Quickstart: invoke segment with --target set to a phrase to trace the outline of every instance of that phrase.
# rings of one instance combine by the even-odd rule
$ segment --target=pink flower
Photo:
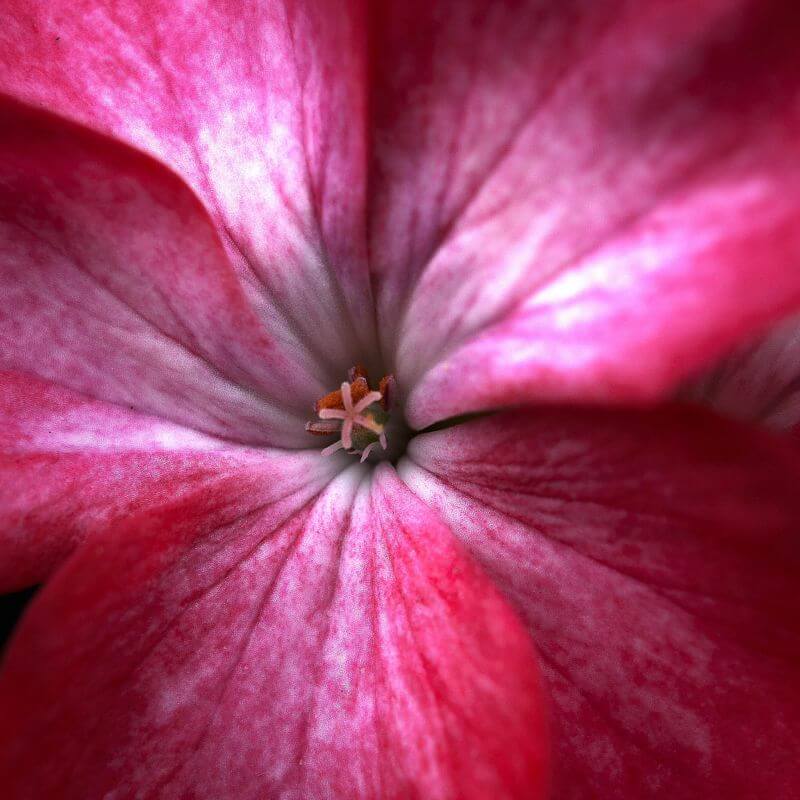
[[[539,798],[797,798],[800,731],[799,456],[795,442],[695,407],[657,404],[734,347],[800,307],[800,66],[797,3],[768,0],[386,0],[252,0],[6,0],[0,11],[0,586],[6,591],[46,580],[5,653],[0,674],[0,792],[5,800],[180,798],[313,800]]]

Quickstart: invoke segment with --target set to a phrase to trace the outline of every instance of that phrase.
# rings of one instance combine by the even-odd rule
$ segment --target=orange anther
[[[360,378],[364,378],[368,383],[368,373],[366,369],[362,363],[357,363],[349,372],[349,376],[352,382]]]
[[[350,384],[351,390],[352,402],[356,404],[371,391],[370,390],[366,377],[360,376]]]
[[[341,390],[338,389],[327,394],[315,402],[315,409],[318,413],[320,409],[328,408],[343,409],[344,407]]]

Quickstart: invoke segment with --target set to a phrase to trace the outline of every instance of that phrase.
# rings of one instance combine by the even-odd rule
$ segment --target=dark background
[[[0,595],[0,654],[4,650],[7,642],[17,622],[28,603],[36,592],[36,586],[22,591],[5,595]]]

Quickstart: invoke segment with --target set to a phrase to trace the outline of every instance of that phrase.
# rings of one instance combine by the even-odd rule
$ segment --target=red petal
[[[103,797],[108,792],[143,798],[393,798],[543,798],[546,747],[542,701],[534,651],[520,623],[481,572],[463,554],[445,526],[401,484],[390,467],[379,467],[370,487],[360,466],[345,472],[319,499],[299,508],[297,495],[281,502],[276,484],[237,480],[208,497],[200,494],[103,539],[90,540],[37,598],[11,646],[0,681],[0,772],[6,797]]]
[[[407,0],[380,4],[386,11],[378,21],[373,219],[371,250],[377,272],[379,310],[389,345],[396,343],[398,384],[414,388],[407,407],[412,424],[420,428],[447,416],[540,398],[609,401],[659,397],[752,331],[800,306],[800,116],[799,13],[797,3],[781,0],[653,0],[649,2],[498,2],[472,0],[451,4]]]
[[[229,0],[204,0],[201,6],[191,2],[122,0],[5,0],[0,11],[0,89],[27,102],[64,115],[133,144],[172,166],[189,184],[211,214],[243,278],[257,291],[271,331],[291,348],[313,346],[320,378],[331,369],[333,386],[355,358],[373,357],[374,339],[366,266],[364,226],[365,154],[363,33],[354,2],[233,2]]]
[[[238,280],[203,209],[184,184],[157,163],[117,143],[7,101],[0,101],[0,180],[4,186],[0,202],[0,294],[0,369],[26,372],[96,397],[241,441],[280,444],[306,444],[303,423],[309,406],[323,387],[308,358],[266,335],[263,319],[255,311]]]
[[[764,434],[700,413],[673,409],[650,413],[543,411],[499,415],[414,439],[400,472],[414,491],[439,511],[524,615],[540,650],[554,705],[555,797],[565,800],[592,798],[779,798],[796,796],[800,773],[796,756],[800,743],[800,605],[797,529],[800,518],[800,465],[796,452]]]

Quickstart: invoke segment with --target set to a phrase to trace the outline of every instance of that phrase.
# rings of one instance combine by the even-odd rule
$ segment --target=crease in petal
[[[302,409],[322,388],[302,352],[272,339],[239,283],[208,217],[193,194],[176,176],[139,152],[39,111],[5,100],[0,103],[4,157],[0,169],[3,191],[0,201],[0,236],[3,242],[0,281],[5,301],[0,314],[0,368],[27,373],[104,400],[239,441],[282,445],[303,443]]]
[[[327,385],[357,358],[372,359],[373,323],[363,230],[365,178],[364,73],[365,46],[359,3],[296,2],[292,0],[246,5],[221,0],[198,3],[120,2],[110,5],[39,0],[31,4],[5,3],[0,28],[0,91],[80,122],[150,153],[180,174],[205,205],[222,238],[228,254],[271,336],[303,354]]]
[[[775,430],[800,434],[800,375],[797,370],[800,363],[800,319],[795,315],[762,332],[747,344],[738,347],[711,368],[692,378],[680,389],[679,396],[685,400],[708,406],[723,414],[747,421],[757,422]]]

